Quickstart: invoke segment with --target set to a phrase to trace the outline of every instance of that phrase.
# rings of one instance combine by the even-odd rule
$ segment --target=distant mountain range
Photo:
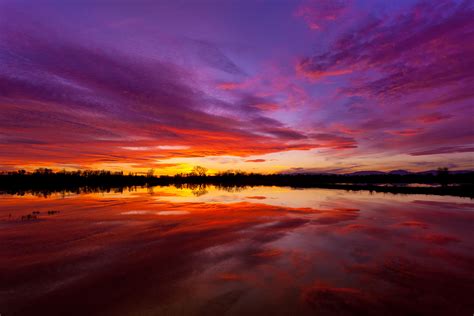
[[[352,173],[327,172],[320,172],[312,170],[304,170],[304,169],[297,172],[293,172],[289,171],[281,173],[283,174],[292,174],[321,175],[328,175],[326,176],[335,175],[357,176],[380,175],[402,175],[400,176],[407,175],[437,175],[438,170],[430,170],[415,172],[410,171],[401,169],[384,172],[385,171],[377,171],[373,170],[352,172]],[[457,174],[461,174],[474,173],[474,170],[449,170],[449,174],[453,175]]]
[[[412,174],[427,175],[432,174],[430,175],[435,175],[439,172],[436,170],[430,170],[419,172],[413,172],[406,170],[393,170],[388,172],[376,171],[361,171],[350,173],[343,174],[346,175],[354,176],[373,175],[407,175]],[[470,173],[474,172],[473,170],[450,170],[449,173],[452,174],[461,174]]]
[[[346,173],[342,170],[335,169],[333,170],[322,171],[314,169],[297,168],[293,168],[288,170],[282,171],[281,174],[292,175],[290,174],[299,175],[318,175],[325,176],[336,175],[357,176],[380,175],[398,175],[402,176],[407,175],[438,175],[438,170],[435,169],[415,172],[407,170],[402,169],[398,169],[389,171],[383,171],[369,170],[361,171]],[[449,170],[449,174],[453,175],[462,174],[474,173],[474,169],[466,170]]]

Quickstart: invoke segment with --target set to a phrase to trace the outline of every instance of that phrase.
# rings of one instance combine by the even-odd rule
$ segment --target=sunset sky
[[[172,1],[102,0],[94,1],[0,0],[0,170],[46,167],[57,169],[104,169],[142,172],[154,167],[158,175],[189,171],[195,165],[203,165],[211,171],[237,169],[253,172],[331,172],[344,173],[356,171],[405,169],[417,171],[443,167],[454,169],[474,169],[474,1],[429,1],[387,0],[232,1],[202,0]]]

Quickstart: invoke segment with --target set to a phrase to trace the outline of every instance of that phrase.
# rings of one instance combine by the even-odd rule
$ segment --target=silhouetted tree
[[[152,168],[148,170],[147,173],[147,177],[150,178],[154,176],[155,170]]]
[[[207,168],[200,166],[195,166],[192,170],[190,174],[190,176],[202,176],[200,177],[206,176],[206,174],[208,170]]]

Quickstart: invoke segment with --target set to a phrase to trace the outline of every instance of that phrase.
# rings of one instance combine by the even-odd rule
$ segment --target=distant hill
[[[358,171],[360,172],[356,172],[345,174],[346,175],[355,176],[372,175],[383,175],[387,173],[380,171]]]
[[[339,169],[327,170],[323,170],[311,168],[293,168],[280,172],[280,174],[285,175],[302,175],[325,176],[365,176],[396,175],[400,176],[415,175],[437,175],[439,170],[428,170],[416,172],[411,171],[403,169],[398,169],[385,172],[384,171],[370,170],[359,171],[347,173],[343,173],[343,170]],[[449,170],[449,174],[453,175],[473,173],[474,170]]]
[[[408,175],[412,174],[423,175],[436,175],[438,174],[438,170],[428,170],[420,172],[413,172],[406,170],[401,169],[399,170],[393,170],[388,172],[376,171],[362,171],[344,174],[344,175],[353,176],[375,175]],[[449,173],[452,174],[465,174],[474,172],[474,170],[450,170]]]
[[[389,172],[388,173],[388,174],[397,175],[407,175],[412,173],[410,171],[399,169],[401,170],[393,170]]]
[[[293,174],[295,175],[298,174],[314,175],[329,176],[333,175],[354,176],[360,176],[383,175],[398,175],[402,176],[409,175],[437,175],[439,170],[429,170],[418,172],[413,172],[408,170],[400,169],[390,171],[386,172],[373,170],[361,171],[354,172],[350,173],[328,172],[324,172],[318,171],[316,172],[312,170],[304,170],[304,169],[297,172],[286,171],[281,173],[289,175]],[[449,170],[449,174],[455,175],[458,174],[462,174],[473,173],[474,170]]]

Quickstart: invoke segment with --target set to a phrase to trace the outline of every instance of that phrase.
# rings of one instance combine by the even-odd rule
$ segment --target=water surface
[[[421,195],[403,195],[318,189],[295,189],[276,187],[219,190],[213,187],[178,189],[174,187],[155,187],[115,193],[73,194],[54,194],[48,197],[1,195],[0,203],[0,314],[5,315],[314,315],[471,315],[474,310],[472,295],[474,291],[474,201],[464,198]],[[36,219],[20,219],[35,212]]]

